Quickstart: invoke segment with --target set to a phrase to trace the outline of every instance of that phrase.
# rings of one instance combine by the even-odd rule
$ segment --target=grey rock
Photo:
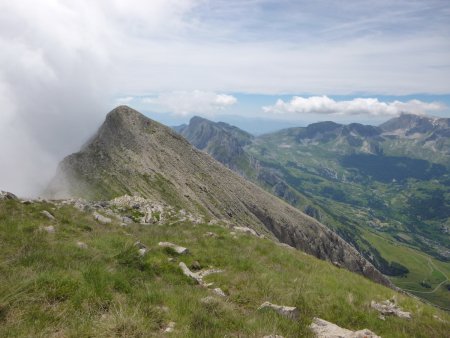
[[[309,328],[315,333],[317,338],[382,338],[377,335],[368,329],[364,329],[359,331],[353,331],[346,329],[340,327],[332,323],[319,318],[314,318],[312,323]]]
[[[160,247],[169,248],[173,250],[178,254],[186,254],[189,252],[187,248],[168,242],[159,242],[158,244]]]
[[[209,269],[197,272],[193,272],[188,268],[184,262],[179,262],[179,266],[184,274],[189,277],[196,281],[196,282],[202,286],[207,287],[211,286],[213,284],[211,283],[204,283],[203,278],[211,274],[218,273],[222,273],[223,271],[224,270],[216,269]]]
[[[93,215],[94,219],[98,221],[99,223],[104,224],[109,224],[113,221],[111,219],[100,214],[96,212],[94,212]]]
[[[299,317],[299,311],[296,307],[284,306],[273,304],[269,302],[265,302],[257,309],[259,310],[266,309],[268,308],[273,310],[279,314],[293,320],[297,320]]]
[[[55,220],[55,217],[49,212],[45,210],[40,212],[42,213],[41,214],[48,218],[50,220]]]
[[[382,302],[378,303],[374,301],[371,302],[371,307],[376,310],[380,312],[381,315],[385,316],[387,315],[396,316],[400,318],[411,319],[411,313],[409,312],[404,311],[399,307],[396,305],[395,300],[387,300]]]

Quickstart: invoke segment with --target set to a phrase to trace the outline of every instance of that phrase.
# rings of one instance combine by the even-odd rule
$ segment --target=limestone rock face
[[[260,235],[282,242],[325,260],[337,262],[351,271],[359,273],[377,282],[391,286],[390,282],[353,248],[335,233],[317,221],[277,198],[231,171],[205,153],[194,148],[182,137],[170,129],[125,106],[120,106],[109,113],[97,133],[80,151],[65,158],[60,164],[57,175],[47,189],[47,194],[51,197],[60,197],[69,196],[95,200],[109,200],[126,194],[145,198],[174,208],[186,210],[186,219],[190,219],[189,214],[201,214],[206,218],[223,220],[244,227],[250,228]],[[193,219],[194,224],[202,219]]]
[[[315,333],[317,338],[382,338],[369,330],[365,329],[357,331],[353,331],[346,329],[340,327],[334,324],[319,318],[314,318],[313,323],[310,325],[310,329]]]

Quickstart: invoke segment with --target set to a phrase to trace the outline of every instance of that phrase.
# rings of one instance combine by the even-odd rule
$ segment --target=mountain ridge
[[[431,278],[426,271],[393,253],[397,245],[411,246],[443,262],[448,261],[448,236],[445,231],[448,227],[448,193],[449,172],[439,159],[445,159],[445,153],[438,150],[428,151],[418,140],[427,138],[433,131],[423,127],[421,139],[414,131],[415,138],[403,137],[410,130],[417,129],[415,124],[399,124],[405,131],[391,136],[381,127],[356,124],[343,125],[333,122],[319,122],[306,127],[288,128],[277,132],[256,137],[252,143],[241,148],[252,158],[251,169],[243,173],[245,177],[336,231],[376,266],[379,270],[404,284],[406,275],[423,276],[412,283],[419,292],[426,292],[422,282]],[[399,125],[398,120],[428,120],[435,123],[441,135],[446,134],[446,120],[411,116],[402,116],[389,120],[394,125]],[[441,306],[448,307],[449,300],[446,289],[441,287]],[[437,140],[445,143],[448,138],[441,136]],[[438,286],[443,280],[439,277],[434,285]],[[184,134],[195,146],[200,146]],[[392,249],[384,250],[394,242]],[[220,127],[217,123],[209,121],[216,127]],[[380,243],[379,234],[385,238]],[[226,161],[222,164],[232,168]],[[199,149],[208,152],[208,148]],[[424,259],[418,255],[418,261]],[[406,147],[406,152],[400,147]]]
[[[263,234],[295,247],[318,257],[341,265],[385,285],[390,285],[389,281],[358,253],[355,249],[326,227],[315,220],[259,188],[228,169],[208,155],[194,148],[182,137],[169,128],[149,119],[138,112],[126,106],[120,106],[109,113],[96,135],[80,152],[70,155],[63,160],[53,181],[49,186],[48,194],[53,197],[60,197],[62,192],[73,196],[106,199],[125,194],[136,194],[191,211],[202,212],[207,217],[226,219],[229,222],[250,227]]]

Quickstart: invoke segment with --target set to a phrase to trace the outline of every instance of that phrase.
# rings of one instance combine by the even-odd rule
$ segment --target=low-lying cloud
[[[357,98],[350,100],[337,101],[327,96],[316,96],[306,97],[294,96],[291,100],[287,102],[280,99],[272,106],[266,106],[262,107],[263,111],[267,113],[284,114],[312,114],[353,116],[351,115],[380,116],[396,116],[402,113],[421,114],[431,113],[437,111],[441,111],[447,107],[443,104],[434,102],[429,103],[418,100],[412,100],[404,102],[398,100],[391,102],[384,102],[380,101],[376,98]]]
[[[200,114],[211,115],[237,103],[237,99],[231,95],[218,93],[207,91],[193,90],[195,91],[179,91],[163,93],[156,96],[143,98],[142,103],[148,107],[156,111],[166,111],[183,116],[193,114]]]

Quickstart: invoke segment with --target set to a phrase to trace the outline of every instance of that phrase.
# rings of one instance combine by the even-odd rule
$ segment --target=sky
[[[450,117],[450,2],[446,0],[311,1],[265,0],[77,0],[28,0],[12,1],[0,0],[0,189],[26,194],[37,194],[54,174],[57,163],[66,155],[77,150],[98,127],[109,110],[120,104],[127,104],[165,123],[182,124],[195,114],[216,120],[251,121],[255,119],[300,125],[322,120],[351,121],[376,124],[404,112]]]

